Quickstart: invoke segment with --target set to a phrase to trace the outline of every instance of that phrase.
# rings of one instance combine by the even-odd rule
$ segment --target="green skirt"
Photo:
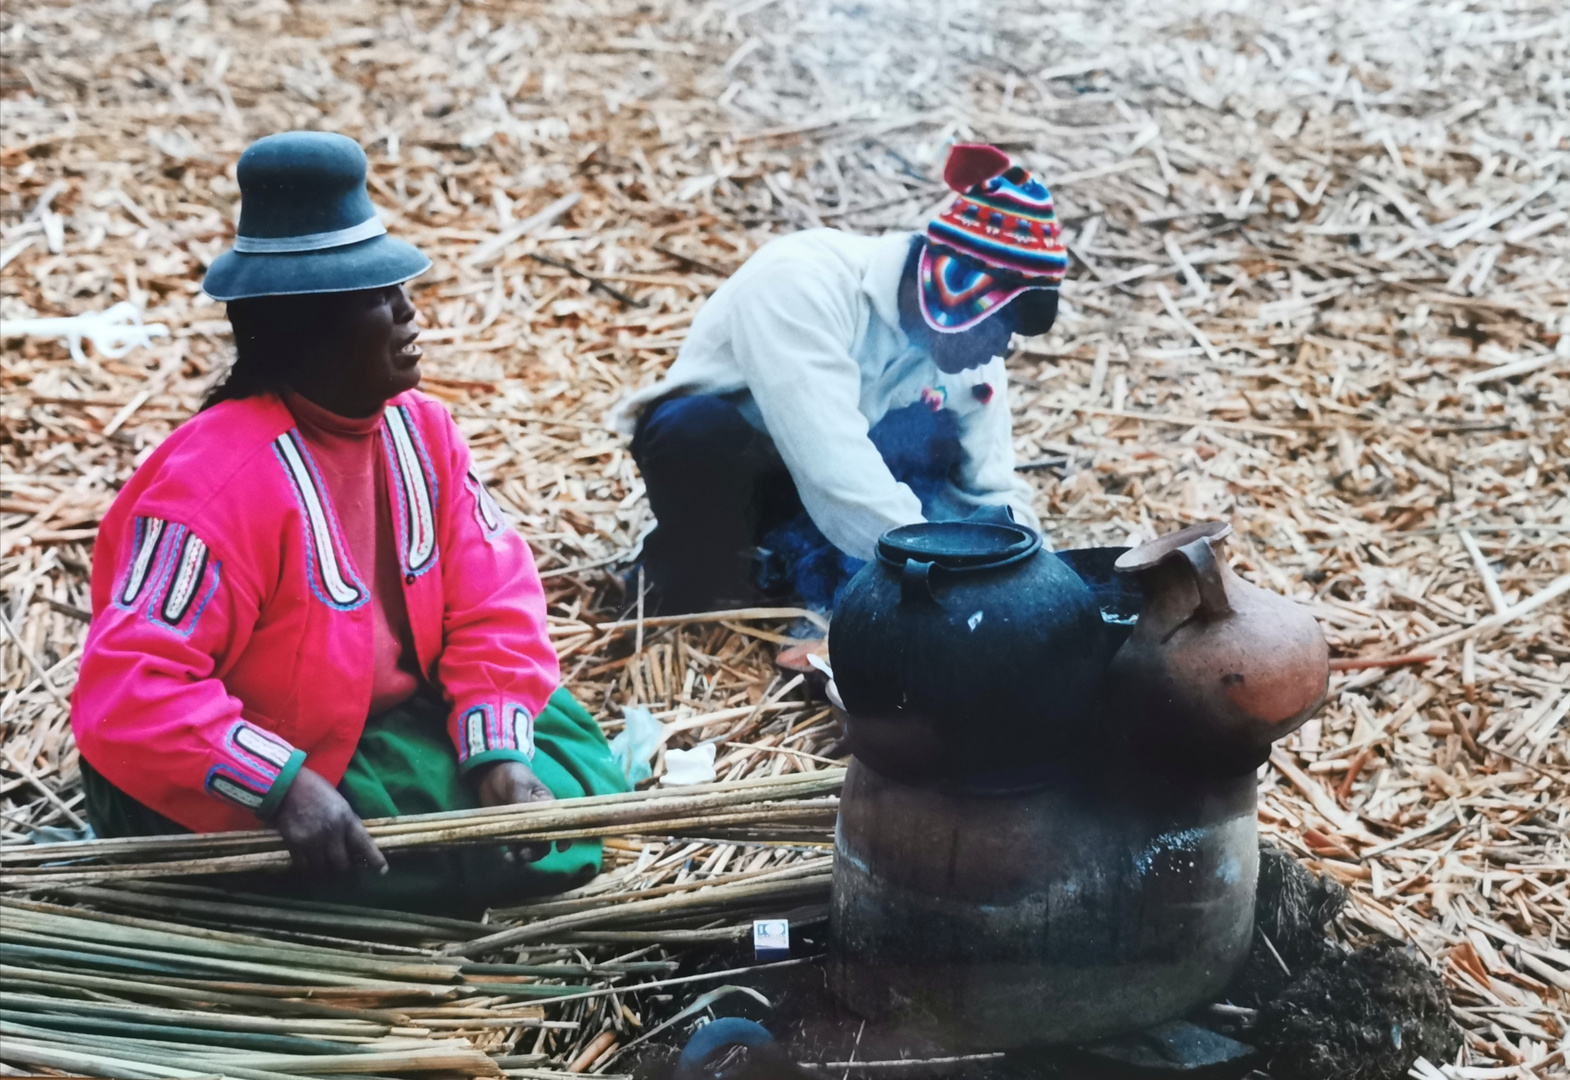
[[[601,843],[598,839],[577,841],[532,863],[522,862],[509,847],[492,845],[387,853],[391,869],[384,877],[362,876],[353,882],[310,880],[298,874],[267,878],[252,874],[223,884],[253,891],[286,892],[319,900],[418,911],[472,911],[569,889],[595,876],[601,864]],[[362,819],[474,809],[479,805],[471,782],[460,776],[456,754],[446,731],[447,706],[438,700],[421,695],[369,719],[338,789]],[[592,716],[564,689],[558,689],[535,722],[536,753],[530,767],[559,800],[626,791],[628,786]],[[190,832],[114,787],[83,758],[81,766],[88,819],[99,837],[116,837]]]

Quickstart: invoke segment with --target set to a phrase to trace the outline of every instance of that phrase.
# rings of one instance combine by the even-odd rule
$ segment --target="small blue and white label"
[[[755,920],[753,927],[753,936],[756,960],[764,961],[788,959],[790,954],[789,921],[782,919]]]

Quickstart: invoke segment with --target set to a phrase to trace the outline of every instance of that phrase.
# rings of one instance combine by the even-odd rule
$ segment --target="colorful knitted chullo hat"
[[[983,144],[957,144],[951,149],[944,171],[945,182],[959,194],[926,228],[926,245],[919,263],[919,293],[922,312],[929,326],[942,333],[957,333],[971,328],[1023,292],[1034,289],[1058,289],[1068,263],[1050,191],[997,147]]]

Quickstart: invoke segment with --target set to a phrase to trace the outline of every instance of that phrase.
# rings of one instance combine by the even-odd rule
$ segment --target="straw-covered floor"
[[[1239,572],[1313,606],[1343,667],[1323,715],[1279,748],[1259,779],[1264,833],[1352,890],[1343,931],[1408,941],[1445,978],[1467,1038],[1461,1060],[1428,1065],[1453,1078],[1564,1076],[1570,965],[1570,595],[1570,12],[1553,0],[1437,5],[1408,0],[1185,4],[614,0],[474,3],[15,3],[0,14],[4,317],[76,315],[130,298],[172,334],[116,361],[45,339],[6,339],[4,348],[0,830],[9,852],[40,828],[80,826],[81,800],[66,705],[84,635],[95,524],[133,468],[221,379],[230,350],[222,308],[198,292],[203,268],[233,234],[236,155],[254,137],[295,126],[341,130],[365,144],[388,225],[436,260],[413,290],[427,320],[427,386],[460,418],[483,473],[533,545],[550,591],[552,630],[572,687],[613,734],[633,703],[667,721],[668,747],[718,738],[720,779],[797,778],[798,786],[718,789],[703,806],[585,808],[577,819],[612,835],[602,897],[492,915],[490,924],[231,905],[187,885],[68,879],[4,909],[7,1063],[105,1075],[256,1076],[447,1069],[451,1075],[624,1069],[627,1046],[719,986],[693,951],[736,940],[753,912],[793,912],[808,933],[825,902],[827,817],[838,738],[825,708],[772,665],[783,617],[669,624],[641,618],[619,579],[651,521],[626,443],[601,423],[613,401],[666,366],[703,298],[770,235],[821,224],[872,232],[918,224],[944,194],[935,177],[950,139],[997,141],[1052,185],[1074,259],[1057,329],[1020,345],[1011,365],[1017,448],[1058,546],[1114,544],[1211,517],[1231,520]],[[517,925],[506,944],[451,948]]]

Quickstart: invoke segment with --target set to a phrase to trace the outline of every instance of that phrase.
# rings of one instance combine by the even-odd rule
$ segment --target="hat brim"
[[[300,253],[256,254],[227,251],[215,258],[203,279],[202,290],[215,300],[228,301],[258,297],[358,291],[393,286],[417,276],[431,267],[431,260],[411,244],[383,235],[341,247]]]
[[[999,278],[979,272],[974,286],[953,302],[946,301],[942,290],[931,286],[939,274],[935,262],[937,257],[964,258],[945,251],[935,251],[930,243],[923,247],[918,268],[917,290],[921,312],[928,326],[936,332],[950,334],[967,331],[994,315],[1020,294],[1034,290],[1054,290],[1058,287],[1048,282],[1021,282],[1017,279]]]

